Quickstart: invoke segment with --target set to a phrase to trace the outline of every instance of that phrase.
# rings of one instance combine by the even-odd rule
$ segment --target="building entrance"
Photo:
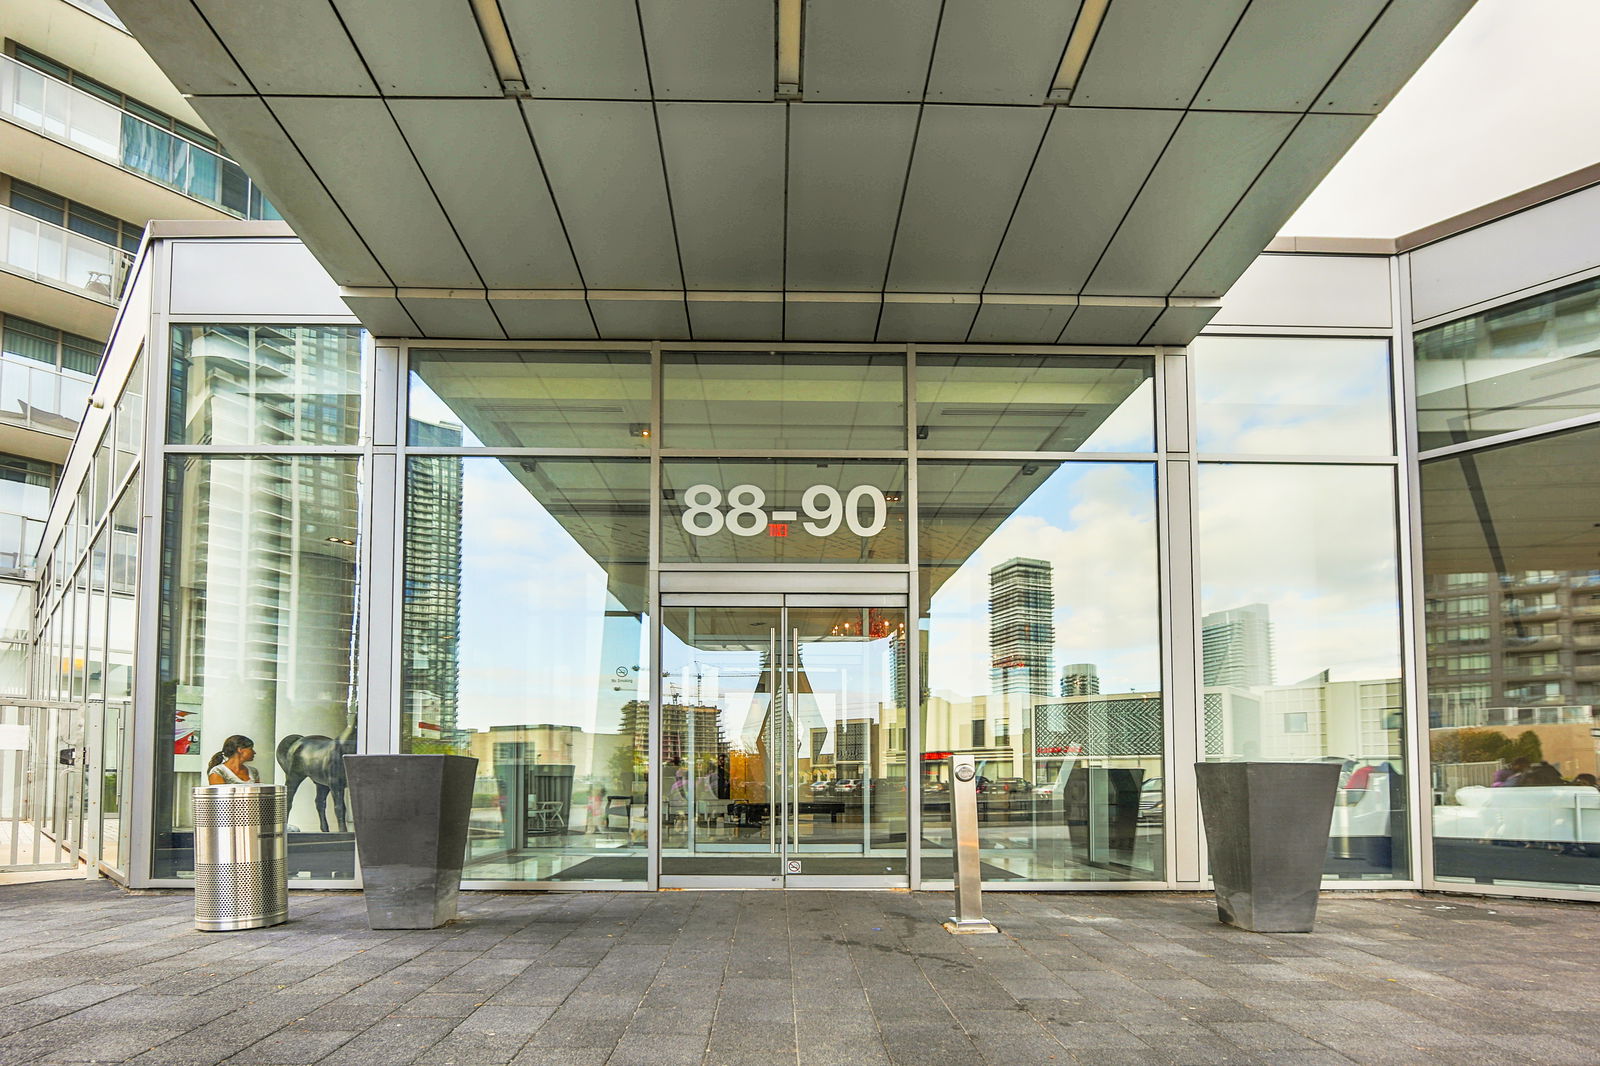
[[[905,595],[861,593],[663,593],[662,612],[661,884],[670,887],[781,887],[902,886],[907,884],[907,605]]]

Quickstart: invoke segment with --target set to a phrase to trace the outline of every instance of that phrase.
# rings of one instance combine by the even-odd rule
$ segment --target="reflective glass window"
[[[231,735],[251,738],[256,754],[251,765],[264,783],[298,784],[288,810],[289,878],[353,878],[354,856],[341,759],[357,750],[359,712],[357,558],[363,485],[359,460],[341,457],[179,458],[166,460],[157,659],[158,683],[153,874],[161,878],[193,875],[192,787],[202,784],[211,758]]]
[[[1164,877],[1165,778],[1154,464],[1075,462],[922,462],[918,465],[919,491],[922,752],[918,773],[923,801],[923,877],[951,879],[950,756],[967,751],[977,759],[982,876],[990,881],[1151,881]]]
[[[1593,461],[1600,430],[1592,427],[1422,464],[1423,581],[1429,663],[1428,680],[1435,872],[1440,880],[1600,888],[1600,628],[1600,473]],[[1478,624],[1463,634],[1467,614]]]
[[[1424,450],[1547,424],[1600,410],[1600,279],[1593,279],[1422,331],[1414,337],[1419,443]]]
[[[905,462],[884,460],[670,459],[662,462],[662,560],[669,562],[800,563],[893,563],[906,561]]]
[[[1201,452],[1229,454],[1328,455],[1388,455],[1394,452],[1389,346],[1387,340],[1280,337],[1200,337],[1189,348],[1195,395],[1196,445]]]
[[[1386,878],[1407,876],[1406,776],[1394,469],[1366,466],[1211,463],[1199,468],[1197,549],[1200,574],[1202,643],[1202,728],[1204,757],[1209,760],[1337,761],[1342,767],[1326,875],[1335,878]]]
[[[647,594],[649,462],[629,459],[444,457],[412,457],[407,484],[402,673],[401,751],[458,752],[478,758],[465,879],[473,880],[574,881],[644,881],[646,870],[649,694]]]
[[[1145,357],[919,354],[917,360],[917,436],[920,448],[932,450],[1153,452],[1154,448],[1153,360]]]
[[[362,396],[362,332],[354,326],[181,325],[173,327],[170,352],[171,364],[167,440],[176,444],[284,444],[325,445],[356,444],[359,433]]]
[[[409,443],[417,446],[576,447],[649,449],[651,424],[649,354],[644,352],[501,351],[442,351],[411,350]]]
[[[906,445],[904,358],[898,354],[837,354],[667,351],[662,354],[663,445],[671,448],[698,447],[725,449],[904,449]]]

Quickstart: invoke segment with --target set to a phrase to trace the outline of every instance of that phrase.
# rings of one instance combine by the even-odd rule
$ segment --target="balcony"
[[[254,219],[279,217],[237,163],[77,88],[5,56],[0,56],[0,117],[236,217]]]
[[[76,432],[86,407],[93,384],[92,377],[14,356],[0,354],[0,426],[12,426],[53,435],[68,443]],[[65,457],[65,448],[39,456],[59,463]]]
[[[120,300],[132,261],[130,253],[8,207],[0,206],[0,269],[115,307]]]

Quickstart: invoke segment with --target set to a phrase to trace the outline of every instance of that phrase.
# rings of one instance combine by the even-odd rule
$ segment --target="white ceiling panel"
[[[249,77],[255,91],[264,95],[287,94],[374,95],[378,92],[333,7],[321,1],[296,3],[292,15],[296,30],[285,34],[286,11],[274,5],[263,3],[240,3],[235,0],[192,0],[216,33],[225,41],[233,57]]]
[[[406,338],[420,336],[421,333],[399,300],[394,295],[372,296],[347,295],[343,295],[344,302],[359,319],[364,327],[376,337]]]
[[[267,101],[289,135],[372,252],[398,285],[451,288],[477,287],[483,284],[417,165],[382,99],[275,97]]]
[[[1039,108],[942,106],[925,108],[917,137],[887,281],[890,291],[969,292],[981,290],[1030,169],[1052,109]]]
[[[705,299],[708,294],[691,293],[686,305],[694,340],[779,340],[783,339],[784,307],[780,293],[763,293],[760,300]]]
[[[485,283],[491,288],[579,288],[583,287],[516,100],[434,99],[391,100],[389,107]]]
[[[1196,307],[1170,307],[1164,310],[1143,337],[1141,343],[1149,345],[1187,345],[1211,320],[1220,311],[1216,305]]]
[[[1375,114],[1381,110],[1472,6],[1475,0],[1432,0],[1428,3],[1390,3],[1371,32],[1362,42],[1317,101],[1312,110]]]
[[[251,91],[251,86],[224,46],[189,0],[107,0],[119,18],[137,38],[139,45],[154,59],[176,88],[187,94],[225,94]]]
[[[406,0],[402,4],[387,0],[332,0],[383,94],[425,96],[464,96],[501,95],[501,88],[470,5],[459,0]],[[419,61],[417,42],[426,42],[426,61]]]
[[[808,104],[791,108],[787,232],[787,279],[789,288],[803,290],[879,290],[883,284],[917,119],[917,108],[904,106]]]
[[[783,283],[784,166],[786,105],[779,103],[661,103],[657,112],[685,281],[690,289],[782,289]]]
[[[1203,83],[1193,107],[1224,110],[1305,110],[1355,47],[1389,0],[1341,0],[1337,4],[1319,0],[1254,0]]]
[[[986,288],[989,292],[1078,293],[1182,116],[1177,111],[1055,108],[1045,140],[1004,240]]]
[[[492,289],[489,294],[490,305],[509,339],[594,339],[596,334],[587,302],[582,293],[563,294],[497,293]]]
[[[1077,0],[945,0],[929,78],[927,98],[930,102],[957,103],[1041,103],[1051,87],[1080,6]]]
[[[870,342],[874,338],[880,311],[880,299],[875,293],[845,294],[853,298],[847,301],[838,299],[824,300],[807,298],[809,294],[792,292],[787,295],[784,308],[784,339],[790,341],[843,342]]]
[[[1076,308],[1075,303],[1041,304],[1001,303],[984,300],[966,340],[970,343],[1054,344]]]
[[[959,343],[965,341],[979,308],[978,296],[947,297],[935,300],[898,300],[891,295],[886,298],[878,325],[876,340],[880,342],[900,342]]]
[[[490,339],[507,339],[487,301],[481,293],[471,297],[457,296],[445,298],[426,296],[406,296],[406,290],[400,289],[400,301],[425,337],[439,338]]]
[[[264,192],[327,271],[341,284],[363,286],[393,283],[314,172],[310,170],[260,97],[195,97],[196,110],[211,128],[227,130],[229,152],[261,183]]]
[[[651,103],[535,100],[522,103],[586,283],[598,289],[681,289],[683,285]]]
[[[1149,108],[1183,108],[1190,103],[1249,0],[1114,0],[1108,7],[1072,96],[1074,106]]]
[[[1097,306],[1085,305],[1077,308],[1058,339],[1062,344],[1118,345],[1136,345],[1163,311],[1161,307]]]
[[[776,4],[709,0],[639,0],[639,16],[643,22],[651,81],[657,100],[721,100],[772,101],[776,84]]]
[[[591,294],[589,305],[601,339],[611,340],[690,339],[685,304],[683,298],[630,298],[624,293]]]
[[[649,99],[649,84],[635,0],[501,0],[500,6],[531,94],[538,97],[614,99]]]
[[[1299,120],[1295,115],[1222,112],[1192,112],[1187,114],[1089,279],[1084,292],[1119,295],[1167,295]]]
[[[1367,115],[1306,115],[1178,283],[1174,291],[1181,296],[1219,297],[1227,292],[1327,172],[1373,121]]]
[[[809,0],[805,8],[802,87],[806,102],[860,102],[921,100],[927,82],[931,55],[941,7],[940,0]]]

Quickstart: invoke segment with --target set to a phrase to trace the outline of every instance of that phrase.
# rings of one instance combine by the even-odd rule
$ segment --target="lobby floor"
[[[293,893],[289,925],[228,935],[195,933],[187,892],[128,893],[107,883],[55,882],[0,888],[0,1064],[111,1062],[183,1064],[628,1066],[917,1064],[1294,1064],[1585,1064],[1600,1061],[1600,912],[1592,906],[1443,897],[1325,898],[1316,934],[1259,936],[1218,925],[1208,897],[1167,894],[990,894],[985,901],[1001,935],[951,937],[939,927],[951,897],[900,893],[465,894],[461,921],[427,932],[370,932],[358,893]]]

